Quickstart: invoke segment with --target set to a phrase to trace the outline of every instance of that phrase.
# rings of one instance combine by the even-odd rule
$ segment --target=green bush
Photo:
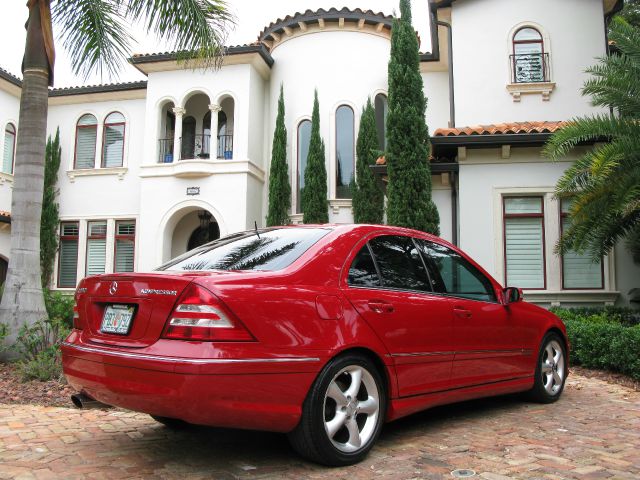
[[[583,309],[554,309],[553,311],[564,321],[571,346],[571,353],[572,363],[590,368],[604,369],[624,373],[640,381],[640,324],[633,319],[639,314],[630,309],[616,309],[612,308],[594,309]]]
[[[58,292],[52,292],[45,289],[44,294],[45,304],[49,319],[61,322],[71,329],[73,325],[73,313],[74,299],[73,295],[65,295]]]

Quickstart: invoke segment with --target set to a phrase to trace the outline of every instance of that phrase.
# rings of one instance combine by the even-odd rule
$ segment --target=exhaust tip
[[[73,404],[76,408],[82,409],[83,407],[83,401],[81,397],[84,395],[80,394],[74,394],[72,395],[71,396],[71,400]]]
[[[71,400],[74,406],[79,409],[101,408],[104,409],[111,408],[110,406],[100,402],[94,399],[83,393],[79,393],[71,395]]]

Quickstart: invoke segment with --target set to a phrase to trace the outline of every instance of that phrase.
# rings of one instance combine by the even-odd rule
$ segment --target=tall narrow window
[[[542,197],[504,197],[504,204],[505,278],[505,283],[509,286],[531,289],[542,289],[546,288],[545,275],[544,229],[544,220],[543,201]]]
[[[375,96],[375,113],[377,133],[378,135],[379,148],[382,152],[386,150],[386,122],[388,111],[388,103],[387,96],[381,93]]]
[[[352,186],[355,180],[355,144],[354,121],[354,112],[352,108],[346,105],[341,105],[336,111],[336,198],[352,198]]]
[[[89,169],[95,167],[97,128],[97,122],[95,117],[90,114],[84,114],[79,120],[77,124],[76,131],[75,158],[75,169]]]
[[[88,222],[87,252],[86,265],[86,275],[88,276],[101,274],[105,272],[106,256],[106,241],[107,225],[106,221]]]
[[[301,198],[304,187],[304,177],[306,169],[311,135],[311,121],[307,120],[303,120],[298,124],[297,141],[297,207],[296,211],[302,214]]]
[[[604,289],[603,268],[603,264],[601,259],[597,262],[593,262],[589,255],[582,255],[570,250],[562,256],[562,275],[563,289]],[[563,232],[569,227],[570,223],[569,213],[571,205],[571,201],[565,199],[561,201],[561,231]]]
[[[120,112],[113,112],[107,116],[104,123],[103,139],[102,168],[121,167],[123,164],[124,145],[125,131],[125,118]]]
[[[181,159],[191,159],[195,158],[195,149],[196,121],[193,116],[185,116],[182,121],[181,157]]]
[[[135,240],[135,221],[118,221],[116,224],[115,249],[114,264],[114,272],[118,273],[123,272],[134,272]]]
[[[512,63],[513,67],[514,83],[523,83],[544,82],[548,80],[543,41],[542,36],[537,29],[530,27],[525,27],[520,29],[514,34],[513,41],[513,59]]]
[[[78,222],[63,222],[60,227],[60,237],[58,275],[58,287],[63,288],[75,288],[77,281],[78,246],[79,240],[79,226]]]
[[[16,135],[16,130],[14,124],[8,123],[5,129],[4,142],[4,147],[2,169],[3,173],[13,174],[14,160],[15,151]]]

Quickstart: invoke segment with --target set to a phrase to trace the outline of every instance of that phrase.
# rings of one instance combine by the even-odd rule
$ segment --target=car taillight
[[[255,339],[242,324],[222,303],[215,295],[203,287],[191,283],[178,301],[168,320],[163,333],[163,338],[172,339],[204,341],[254,341]]]
[[[82,330],[83,328],[80,319],[77,303],[74,303],[73,308],[73,328],[78,330]]]

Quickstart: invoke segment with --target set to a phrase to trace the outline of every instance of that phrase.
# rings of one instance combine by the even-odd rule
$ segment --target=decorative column
[[[175,116],[175,129],[174,133],[173,156],[173,163],[181,159],[181,147],[182,125],[182,121],[183,117],[186,112],[186,109],[182,107],[174,107],[172,110]]]
[[[223,108],[218,104],[210,104],[209,109],[211,113],[211,124],[210,129],[211,133],[210,150],[210,159],[217,159],[218,147],[218,114]]]

